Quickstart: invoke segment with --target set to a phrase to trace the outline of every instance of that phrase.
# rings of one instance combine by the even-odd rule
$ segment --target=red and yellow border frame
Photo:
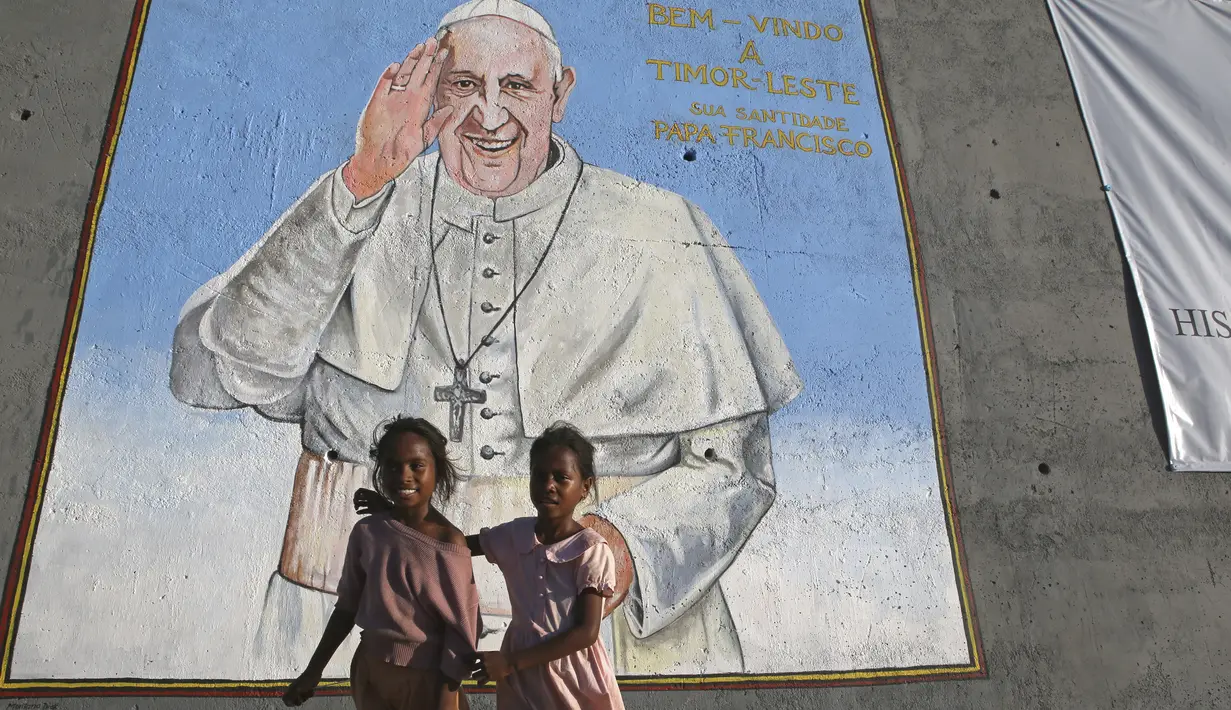
[[[79,322],[98,222],[152,0],[135,0],[135,6],[81,235],[64,328],[57,355],[44,420],[0,608],[0,626],[3,630],[3,654],[0,660],[0,697],[143,696],[185,696],[264,697],[280,695],[288,681],[182,680],[139,679],[13,680],[10,676],[13,651],[35,535],[54,448],[55,437]],[[676,677],[651,676],[619,678],[623,690],[745,689],[875,685],[914,682],[987,678],[987,670],[965,558],[946,448],[927,298],[913,212],[899,156],[899,146],[885,92],[883,74],[867,0],[859,1],[906,231],[934,430],[939,481],[970,660],[963,664],[951,665],[773,674]],[[323,681],[318,695],[348,694],[348,681]],[[471,692],[485,692],[473,686]]]

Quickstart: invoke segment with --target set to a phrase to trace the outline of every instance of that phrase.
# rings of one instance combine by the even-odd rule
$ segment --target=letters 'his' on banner
[[[1146,320],[1165,411],[1172,468],[1183,471],[1231,471],[1231,109],[1231,93],[1225,79],[1231,75],[1231,2],[1220,0],[1048,0]]]

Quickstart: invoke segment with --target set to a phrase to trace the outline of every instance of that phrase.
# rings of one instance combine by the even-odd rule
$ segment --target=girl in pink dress
[[[358,710],[464,710],[468,707],[460,686],[471,674],[480,619],[478,594],[473,577],[471,553],[461,532],[432,506],[432,498],[447,499],[456,486],[458,475],[446,454],[446,438],[424,419],[400,418],[387,425],[371,451],[376,464],[372,476],[384,504],[379,512],[356,523],[350,536],[337,591],[337,602],[319,645],[303,674],[289,685],[282,699],[287,706],[298,706],[312,696],[331,657],[356,624],[364,629],[351,666],[351,695]]]
[[[549,429],[532,444],[530,493],[538,518],[520,518],[480,532],[476,545],[491,563],[498,565],[505,578],[512,605],[512,619],[500,651],[480,653],[479,682],[496,681],[497,710],[623,710],[623,703],[610,660],[598,634],[606,600],[616,591],[616,559],[601,534],[583,526],[573,518],[574,508],[595,488],[594,447],[574,428],[558,424]]]

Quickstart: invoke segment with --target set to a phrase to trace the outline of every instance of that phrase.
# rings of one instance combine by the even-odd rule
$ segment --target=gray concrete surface
[[[629,708],[1221,708],[1231,706],[1228,654],[1231,649],[1231,478],[1223,474],[1168,474],[1155,420],[1147,354],[1106,205],[1060,52],[1043,2],[990,3],[973,0],[874,0],[872,7],[920,233],[961,522],[990,672],[988,680],[858,688],[735,692],[628,693]],[[7,551],[17,522],[62,325],[81,223],[132,5],[119,0],[1,0],[0,5],[0,276],[0,443],[0,533]],[[275,699],[87,699],[41,700],[39,707],[120,709],[279,706]],[[351,707],[347,698],[312,701],[311,708]]]

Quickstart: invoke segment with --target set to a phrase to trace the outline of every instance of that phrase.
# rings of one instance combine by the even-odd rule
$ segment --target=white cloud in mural
[[[943,512],[936,496],[917,489],[882,489],[839,500],[814,503],[796,495],[782,494],[722,583],[737,624],[750,630],[740,633],[749,673],[766,673],[900,667],[969,663],[956,584],[943,529]]]

